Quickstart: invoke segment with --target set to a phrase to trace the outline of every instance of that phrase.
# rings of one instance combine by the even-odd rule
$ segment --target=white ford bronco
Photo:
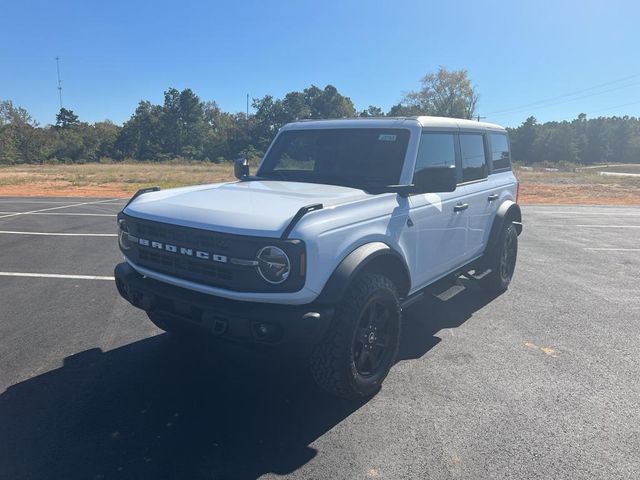
[[[508,287],[515,268],[518,237],[522,230],[521,213],[517,201],[518,183],[511,168],[508,136],[504,128],[493,124],[438,117],[297,121],[281,128],[253,176],[246,161],[239,159],[234,166],[238,181],[165,190],[154,188],[138,191],[118,216],[120,248],[126,260],[114,269],[118,292],[131,304],[144,310],[155,325],[166,331],[189,337],[189,333],[203,332],[226,339],[257,344],[304,345],[309,353],[311,373],[321,387],[339,396],[354,398],[374,394],[394,363],[400,342],[402,309],[429,293],[447,298],[462,274],[489,290],[502,291]]]

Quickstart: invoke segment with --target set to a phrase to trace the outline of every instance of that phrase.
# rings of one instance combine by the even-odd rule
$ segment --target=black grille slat
[[[199,264],[194,261],[188,260],[178,257],[174,254],[167,252],[151,252],[140,249],[138,256],[141,261],[172,268],[171,273],[174,271],[186,271],[206,275],[224,280],[233,280],[233,273],[227,269],[204,264]]]

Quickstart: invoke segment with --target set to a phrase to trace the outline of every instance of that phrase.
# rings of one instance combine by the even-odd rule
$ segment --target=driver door
[[[417,194],[409,197],[410,219],[415,229],[416,247],[415,257],[416,261],[413,286],[420,287],[455,269],[465,257],[468,229],[468,218],[466,210],[456,211],[456,206],[460,192],[457,190],[452,192]],[[415,171],[430,167],[458,165],[459,149],[456,132],[423,132],[417,156]]]

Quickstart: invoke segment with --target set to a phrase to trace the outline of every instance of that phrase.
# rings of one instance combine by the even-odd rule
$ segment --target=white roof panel
[[[443,117],[427,116],[419,116],[417,117],[372,117],[341,119],[313,120],[303,120],[290,123],[284,126],[283,129],[306,129],[329,128],[391,128],[412,127],[421,126],[425,128],[445,128],[476,129],[497,130],[504,131],[505,129],[499,125],[485,122],[479,122],[472,120]]]

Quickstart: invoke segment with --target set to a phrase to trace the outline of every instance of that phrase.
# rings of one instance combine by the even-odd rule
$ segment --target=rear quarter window
[[[490,140],[492,155],[492,167],[494,171],[505,170],[511,168],[510,153],[508,138],[506,134],[500,134],[492,133],[490,136]]]

